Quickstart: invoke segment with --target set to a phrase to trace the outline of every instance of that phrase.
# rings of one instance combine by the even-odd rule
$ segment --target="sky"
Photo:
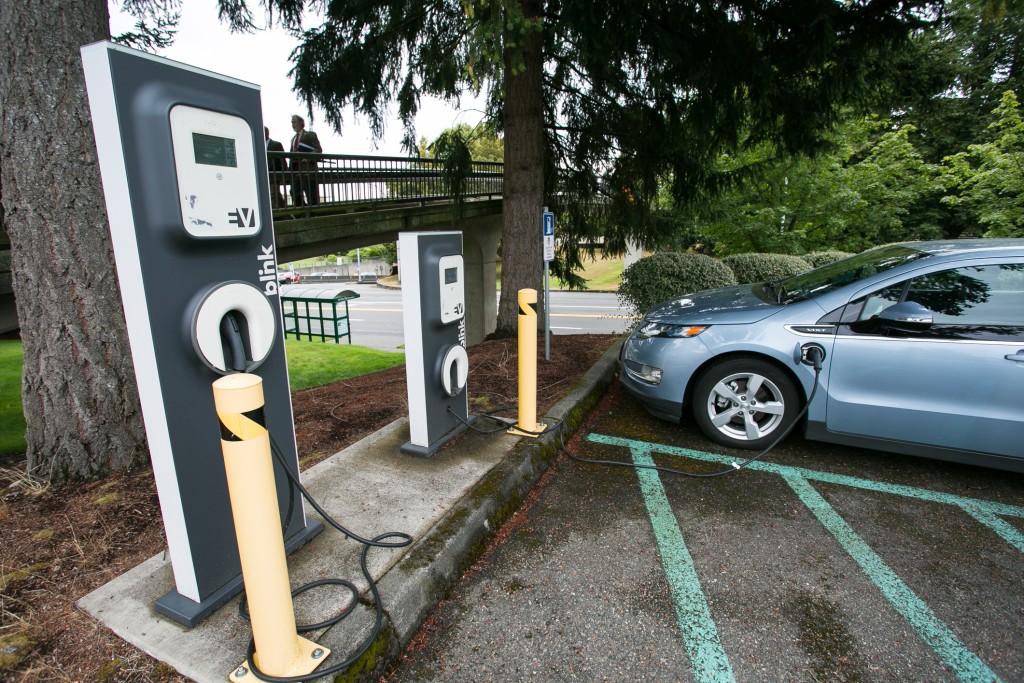
[[[396,115],[390,117],[382,140],[374,141],[366,121],[354,117],[351,109],[343,113],[344,124],[341,135],[334,133],[321,112],[314,108],[312,120],[307,114],[307,108],[292,90],[292,80],[286,75],[292,66],[288,56],[298,43],[280,27],[250,34],[233,34],[217,19],[217,0],[182,0],[181,19],[174,45],[156,52],[161,56],[261,86],[261,96],[264,124],[270,128],[271,138],[287,144],[293,134],[290,125],[291,116],[296,113],[306,119],[306,127],[318,134],[325,154],[368,154],[384,156],[409,156],[401,149],[402,127]],[[461,123],[475,124],[482,119],[482,101],[468,95],[462,98],[462,111],[439,100],[423,99],[416,121],[416,135],[431,141],[446,128]],[[116,35],[132,29],[135,19],[119,11],[120,2],[111,2],[111,34]],[[258,2],[250,1],[258,25],[266,19]]]

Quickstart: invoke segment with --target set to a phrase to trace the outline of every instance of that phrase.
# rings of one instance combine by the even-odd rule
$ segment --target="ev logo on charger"
[[[228,212],[229,222],[240,228],[256,228],[256,213],[254,209],[248,208],[238,208],[236,211]]]
[[[273,245],[262,246],[262,253],[257,256],[259,269],[258,270],[259,280],[264,283],[264,294],[268,297],[273,296],[278,294],[277,270],[276,265]]]

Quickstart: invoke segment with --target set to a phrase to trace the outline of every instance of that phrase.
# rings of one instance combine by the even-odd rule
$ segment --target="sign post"
[[[544,271],[545,306],[545,361],[550,363],[550,299],[549,262],[554,259],[555,249],[554,226],[554,214],[545,207],[542,215],[543,233]]]

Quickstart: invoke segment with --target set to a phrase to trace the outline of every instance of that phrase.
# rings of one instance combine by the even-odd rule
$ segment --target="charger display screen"
[[[464,267],[462,255],[452,254],[440,257],[437,272],[439,291],[439,300],[442,325],[447,325],[462,319],[465,313],[465,296],[463,287]]]
[[[237,157],[234,139],[192,132],[194,157],[197,164],[237,168]]]

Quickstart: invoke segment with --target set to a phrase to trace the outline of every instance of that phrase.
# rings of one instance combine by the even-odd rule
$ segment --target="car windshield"
[[[814,297],[918,259],[925,258],[930,254],[904,246],[891,245],[876,248],[783,280],[766,284],[765,290],[774,294],[776,300],[780,303],[789,303]]]

